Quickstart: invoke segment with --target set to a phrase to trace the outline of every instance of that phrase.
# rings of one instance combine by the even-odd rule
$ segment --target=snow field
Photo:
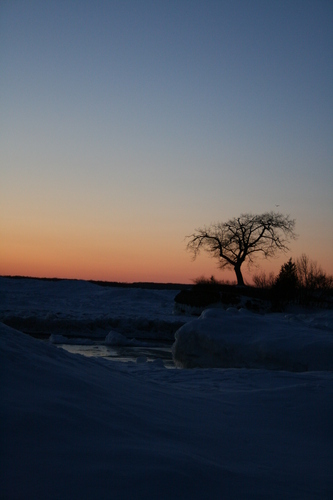
[[[173,499],[177,498],[208,499],[331,499],[333,490],[333,372],[321,364],[319,350],[310,361],[318,363],[316,370],[297,372],[271,368],[269,362],[260,368],[211,368],[170,370],[157,363],[124,363],[70,354],[49,342],[38,340],[0,323],[0,371],[1,375],[0,440],[1,465],[0,470],[1,498],[6,499],[110,499]],[[92,320],[102,314],[120,314],[113,305],[122,299],[122,312],[134,320],[138,311],[148,320],[172,321],[172,294],[135,294],[111,291],[100,294],[99,286],[82,283],[34,282],[19,280],[14,284],[0,278],[1,319],[29,314],[29,308],[34,304],[33,317],[46,317],[49,308],[69,321],[89,313]],[[235,330],[222,332],[231,347],[231,337],[250,342],[254,335],[262,342],[261,327],[267,326],[274,339],[265,349],[279,348],[290,336],[284,352],[290,355],[300,352],[299,344],[317,333],[320,346],[328,345],[331,332],[331,316],[327,313],[267,317],[232,311],[206,311],[199,319],[183,318],[184,325],[177,333],[178,338],[192,331],[209,344],[221,331],[221,323]],[[192,348],[198,354],[198,342]],[[116,341],[112,333],[110,341]]]

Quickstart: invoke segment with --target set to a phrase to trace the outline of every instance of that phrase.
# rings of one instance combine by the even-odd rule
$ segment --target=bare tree
[[[327,276],[320,266],[318,266],[316,261],[310,260],[308,256],[303,253],[300,258],[297,259],[296,262],[297,273],[299,282],[303,290],[312,291],[312,292],[319,289],[324,290],[332,287],[332,276]]]
[[[241,267],[245,259],[250,265],[259,254],[265,258],[273,257],[279,251],[285,252],[289,249],[287,245],[291,239],[297,238],[294,232],[295,223],[295,219],[290,219],[289,215],[274,212],[270,212],[259,215],[243,214],[237,218],[230,219],[228,222],[213,224],[208,227],[196,229],[194,233],[188,237],[187,249],[192,253],[195,259],[202,249],[209,253],[212,257],[217,258],[221,269],[228,267],[233,268],[236,274],[238,285],[245,285],[241,271]]]

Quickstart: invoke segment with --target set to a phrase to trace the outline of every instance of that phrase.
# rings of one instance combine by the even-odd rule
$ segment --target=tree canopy
[[[242,264],[246,259],[248,264],[253,263],[256,257],[260,255],[264,258],[274,257],[277,252],[281,251],[285,252],[289,250],[288,245],[291,239],[297,238],[294,231],[295,224],[295,220],[286,215],[275,212],[267,212],[259,215],[254,215],[250,213],[242,214],[239,217],[231,219],[226,222],[211,224],[210,226],[196,229],[194,233],[187,237],[188,241],[187,248],[193,255],[195,259],[202,249],[204,250],[219,261],[219,267],[223,269],[227,267],[233,268],[236,274],[238,285],[244,285],[241,269]]]

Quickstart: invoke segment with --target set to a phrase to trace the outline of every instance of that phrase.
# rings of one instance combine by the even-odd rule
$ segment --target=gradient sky
[[[283,262],[304,252],[333,275],[333,3],[328,0],[215,0],[76,0],[2,0],[0,7],[0,161],[1,167],[0,200],[1,217],[0,274],[63,277],[120,281],[188,282],[202,275],[230,279],[234,274],[218,270],[215,261],[204,255],[193,262],[183,239],[198,227],[237,216],[244,212],[260,213],[276,209],[296,219],[297,241],[292,243],[290,253],[270,262],[259,261],[260,268],[277,272]],[[249,279],[258,269],[248,272],[244,266],[244,274]]]

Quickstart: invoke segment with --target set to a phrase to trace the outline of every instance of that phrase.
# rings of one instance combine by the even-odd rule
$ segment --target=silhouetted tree
[[[293,262],[292,258],[290,258],[287,263],[283,264],[277,277],[275,284],[280,284],[285,288],[293,288],[293,289],[297,288],[298,284],[298,277],[296,264]]]
[[[192,252],[195,259],[202,249],[209,253],[211,256],[218,259],[220,268],[230,267],[234,269],[236,276],[238,285],[244,285],[241,267],[246,259],[249,265],[254,261],[255,257],[261,254],[265,259],[273,256],[279,251],[285,251],[289,250],[287,245],[290,239],[295,239],[296,236],[294,232],[295,221],[288,216],[280,213],[270,212],[258,215],[246,214],[242,214],[240,217],[231,219],[228,222],[213,224],[208,227],[196,229],[194,233],[188,237],[187,249]]]
[[[330,301],[332,300],[328,297],[332,297],[333,287],[333,277],[327,275],[315,261],[310,260],[306,254],[302,254],[301,257],[296,260],[296,266],[300,289],[300,300],[301,304],[307,306],[312,303]]]
[[[297,258],[296,265],[298,276],[301,286],[307,289],[312,291],[325,287],[327,277],[325,273],[321,268],[315,261],[310,260],[306,254],[302,254],[300,258]]]
[[[299,282],[297,273],[297,269],[296,265],[290,257],[287,263],[283,264],[272,288],[272,297],[275,309],[282,308],[291,301],[295,300],[298,294]]]

